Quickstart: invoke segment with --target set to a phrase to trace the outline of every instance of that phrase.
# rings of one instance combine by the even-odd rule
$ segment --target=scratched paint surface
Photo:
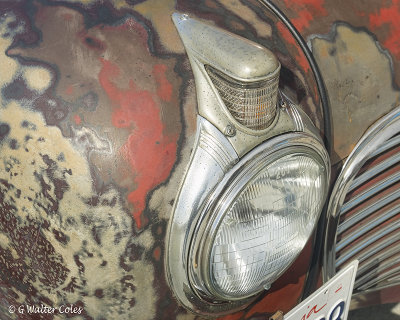
[[[166,284],[163,267],[165,231],[175,196],[189,158],[195,132],[196,98],[188,61],[182,58],[183,49],[170,18],[165,19],[164,11],[172,12],[175,3],[166,0],[154,7],[151,1],[123,2],[108,2],[103,6],[94,1],[73,1],[50,5],[40,2],[23,1],[17,4],[4,3],[1,24],[1,107],[0,111],[1,159],[0,165],[1,199],[0,238],[1,314],[8,318],[18,317],[6,311],[10,304],[44,304],[56,307],[68,302],[85,310],[76,318],[95,319],[124,318],[147,319],[195,318],[176,304]],[[258,18],[251,8],[226,2],[226,6],[233,12],[244,11],[259,37],[271,39],[272,25]],[[273,290],[279,292],[287,281],[299,292],[287,303],[286,310],[296,303],[305,277],[296,275]],[[247,318],[265,310],[268,300],[257,304],[250,310],[236,314],[234,318]],[[246,32],[248,26],[242,19],[234,18],[227,27]],[[145,19],[157,21],[162,15],[166,24],[150,23]],[[157,33],[152,30],[154,26],[161,30]]]
[[[238,1],[71,0],[67,1],[0,1],[0,314],[2,319],[26,319],[21,315],[8,313],[9,305],[42,303],[54,307],[69,303],[82,307],[85,312],[74,319],[192,319],[196,317],[179,307],[167,285],[164,274],[164,238],[174,199],[189,159],[196,128],[196,98],[192,74],[182,44],[170,18],[174,10],[185,12],[273,49],[282,63],[282,87],[298,101],[322,132],[322,118],[312,74],[305,57],[283,25],[256,0]],[[333,9],[335,1],[309,0],[293,2],[284,0],[281,4],[304,35],[325,34],[312,37],[313,48],[324,72],[329,73],[337,89],[345,83],[339,68],[347,68],[346,79],[363,80],[365,89],[378,86],[376,78],[360,79],[370,73],[365,72],[354,78],[356,66],[366,66],[372,61],[380,61],[374,70],[381,81],[381,97],[388,103],[399,96],[396,90],[384,90],[391,81],[387,56],[378,50],[371,36],[345,27],[332,31],[332,26],[340,17],[367,27],[377,35],[383,47],[389,49],[393,58],[397,58],[396,25],[398,1],[383,5],[371,4],[367,12]],[[311,250],[310,246],[284,278],[275,283],[268,294],[246,310],[224,318],[245,319],[261,317],[278,309],[287,311],[296,304],[301,294]],[[360,54],[357,43],[365,43],[372,56],[355,64],[351,62]],[[335,148],[342,158],[350,146],[344,142]],[[362,126],[361,121],[355,128],[348,126],[346,135],[355,135]],[[352,111],[353,126],[361,107]],[[328,55],[333,46],[337,46],[337,55]],[[350,1],[344,8],[355,6]],[[340,110],[334,117],[343,117]],[[50,315],[38,318],[52,319]]]
[[[311,41],[314,54],[323,73],[331,75],[325,81],[331,97],[331,103],[337,108],[332,108],[333,124],[335,131],[334,149],[336,154],[336,161],[345,158],[352,150],[367,128],[372,125],[375,121],[393,109],[400,100],[400,92],[392,87],[393,79],[390,69],[390,63],[389,56],[380,50],[373,38],[363,30],[355,30],[345,23],[333,27],[329,36],[316,36]]]
[[[84,308],[80,318],[95,319],[125,318],[152,319],[157,317],[157,286],[160,282],[154,275],[160,273],[161,247],[160,240],[165,232],[165,222],[155,223],[148,227],[149,220],[144,213],[147,194],[168,177],[176,158],[177,144],[181,126],[177,93],[169,79],[175,67],[179,68],[174,58],[156,59],[151,56],[147,43],[148,31],[130,15],[111,26],[99,24],[87,29],[84,23],[85,17],[75,10],[61,6],[50,7],[29,3],[17,7],[3,2],[4,8],[0,22],[1,37],[0,74],[1,96],[0,121],[0,193],[0,275],[1,317],[14,318],[18,315],[8,313],[8,306],[22,304],[58,306],[68,303]],[[121,53],[115,42],[116,33],[128,51]],[[34,24],[23,14],[29,11]],[[121,71],[115,61],[125,67]]]
[[[400,84],[400,44],[398,36],[400,29],[400,4],[399,0],[377,1],[354,1],[306,0],[304,1],[284,1],[276,3],[286,14],[300,32],[310,43],[328,87],[333,113],[333,127],[335,154],[333,160],[337,162],[347,156],[363,132],[383,114],[399,103],[397,92]],[[345,41],[349,48],[339,42],[340,37],[334,35],[343,23],[354,31],[353,36],[355,44],[349,39]],[[313,41],[315,37],[329,41],[337,41],[331,47],[335,49],[335,54],[327,54],[326,48],[321,51],[321,42]],[[365,45],[361,39],[366,40]],[[327,42],[324,46],[330,46]],[[343,97],[347,92],[347,98]],[[365,79],[368,74],[372,75]]]

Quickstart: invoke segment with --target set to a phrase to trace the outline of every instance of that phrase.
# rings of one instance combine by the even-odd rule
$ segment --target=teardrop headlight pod
[[[319,141],[305,134],[293,133],[277,137],[261,145],[245,156],[223,179],[203,208],[202,217],[194,234],[189,260],[191,279],[195,285],[204,295],[223,300],[237,300],[251,296],[270,286],[292,263],[304,247],[316,224],[326,197],[329,174],[327,172],[327,156]]]
[[[189,310],[204,315],[218,316],[242,309],[254,301],[258,293],[267,288],[292,264],[305,245],[315,227],[326,196],[330,168],[329,159],[318,132],[308,117],[279,90],[280,63],[272,51],[246,39],[184,15],[175,13],[173,19],[188,55],[195,79],[198,102],[197,129],[196,137],[189,162],[174,202],[166,239],[165,270],[169,285],[178,301]]]

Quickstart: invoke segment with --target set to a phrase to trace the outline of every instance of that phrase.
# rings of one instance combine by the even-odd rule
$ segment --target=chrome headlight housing
[[[329,158],[317,131],[307,116],[282,93],[278,92],[280,63],[271,51],[247,40],[180,14],[174,14],[173,18],[186,49],[195,77],[198,101],[197,135],[186,173],[175,200],[166,240],[166,274],[170,287],[183,306],[197,313],[217,316],[243,308],[254,300],[259,293],[268,288],[294,261],[305,245],[312,233],[325,201],[330,173]]]
[[[318,141],[308,135],[296,133],[283,135],[261,145],[247,155],[225,175],[201,210],[200,216],[189,251],[189,265],[192,281],[203,294],[222,300],[236,300],[249,297],[267,288],[287,269],[304,247],[316,224],[324,202],[328,181],[327,157]]]

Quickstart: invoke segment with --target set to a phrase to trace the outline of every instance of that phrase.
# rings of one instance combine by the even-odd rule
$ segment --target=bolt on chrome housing
[[[254,300],[255,296],[271,285],[292,263],[303,248],[316,224],[326,196],[330,172],[329,158],[316,129],[307,116],[278,89],[280,64],[274,54],[266,48],[230,33],[175,12],[173,19],[186,49],[195,77],[198,102],[198,116],[196,140],[188,167],[177,195],[168,229],[166,255],[166,272],[170,287],[183,306],[197,313],[217,316],[241,309]]]

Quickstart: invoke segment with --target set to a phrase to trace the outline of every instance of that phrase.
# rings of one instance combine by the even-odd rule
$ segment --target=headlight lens
[[[206,285],[206,289],[211,295],[224,300],[242,299],[257,293],[277,279],[291,264],[304,247],[318,219],[325,197],[327,181],[326,165],[320,156],[314,151],[305,147],[294,149],[290,148],[264,159],[257,157],[237,170],[232,176],[225,189],[220,195],[220,200],[209,208],[207,225],[204,231],[205,236],[201,241],[196,259],[201,260],[199,271]]]

